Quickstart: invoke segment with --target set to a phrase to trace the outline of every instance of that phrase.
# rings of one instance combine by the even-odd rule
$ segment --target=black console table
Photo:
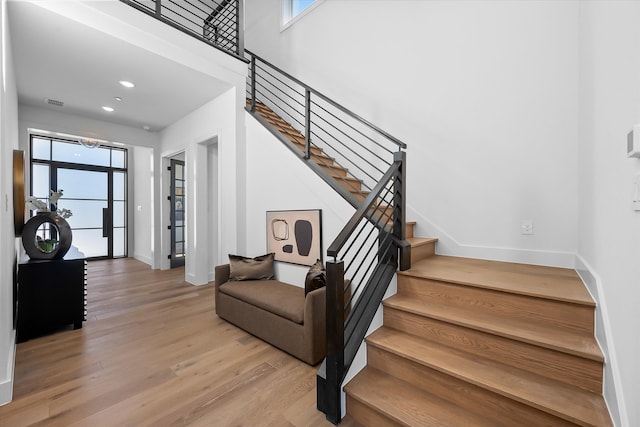
[[[32,338],[72,324],[75,329],[81,328],[86,314],[86,262],[84,258],[67,257],[57,260],[34,260],[25,255],[19,262],[18,271],[16,337],[17,342],[22,342]]]

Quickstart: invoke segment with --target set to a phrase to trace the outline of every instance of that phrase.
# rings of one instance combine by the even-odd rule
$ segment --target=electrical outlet
[[[522,220],[521,225],[521,234],[526,235],[533,235],[533,221],[529,220]]]

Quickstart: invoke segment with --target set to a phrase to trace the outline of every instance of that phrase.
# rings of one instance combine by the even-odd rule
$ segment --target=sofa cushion
[[[228,282],[220,286],[219,291],[253,305],[292,321],[298,324],[303,324],[304,320],[304,314],[305,296],[303,288],[295,286],[274,280],[254,280],[252,281],[234,281]]]
[[[274,260],[274,253],[271,253],[252,258],[229,254],[230,266],[230,275],[229,280],[235,281],[250,280],[268,280],[275,279]]]

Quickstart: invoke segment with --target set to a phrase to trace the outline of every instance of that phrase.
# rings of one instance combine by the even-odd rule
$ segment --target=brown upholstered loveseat
[[[325,287],[311,291],[305,296],[305,289],[300,287],[275,280],[261,280],[229,281],[230,271],[229,263],[215,267],[215,305],[218,316],[311,365],[319,363],[326,356]]]

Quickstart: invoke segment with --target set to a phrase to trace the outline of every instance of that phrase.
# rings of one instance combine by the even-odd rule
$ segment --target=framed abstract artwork
[[[285,211],[267,211],[266,216],[267,240],[267,252],[275,252],[275,260],[295,264],[310,266],[318,259],[322,260],[322,250],[321,210],[287,210]]]

